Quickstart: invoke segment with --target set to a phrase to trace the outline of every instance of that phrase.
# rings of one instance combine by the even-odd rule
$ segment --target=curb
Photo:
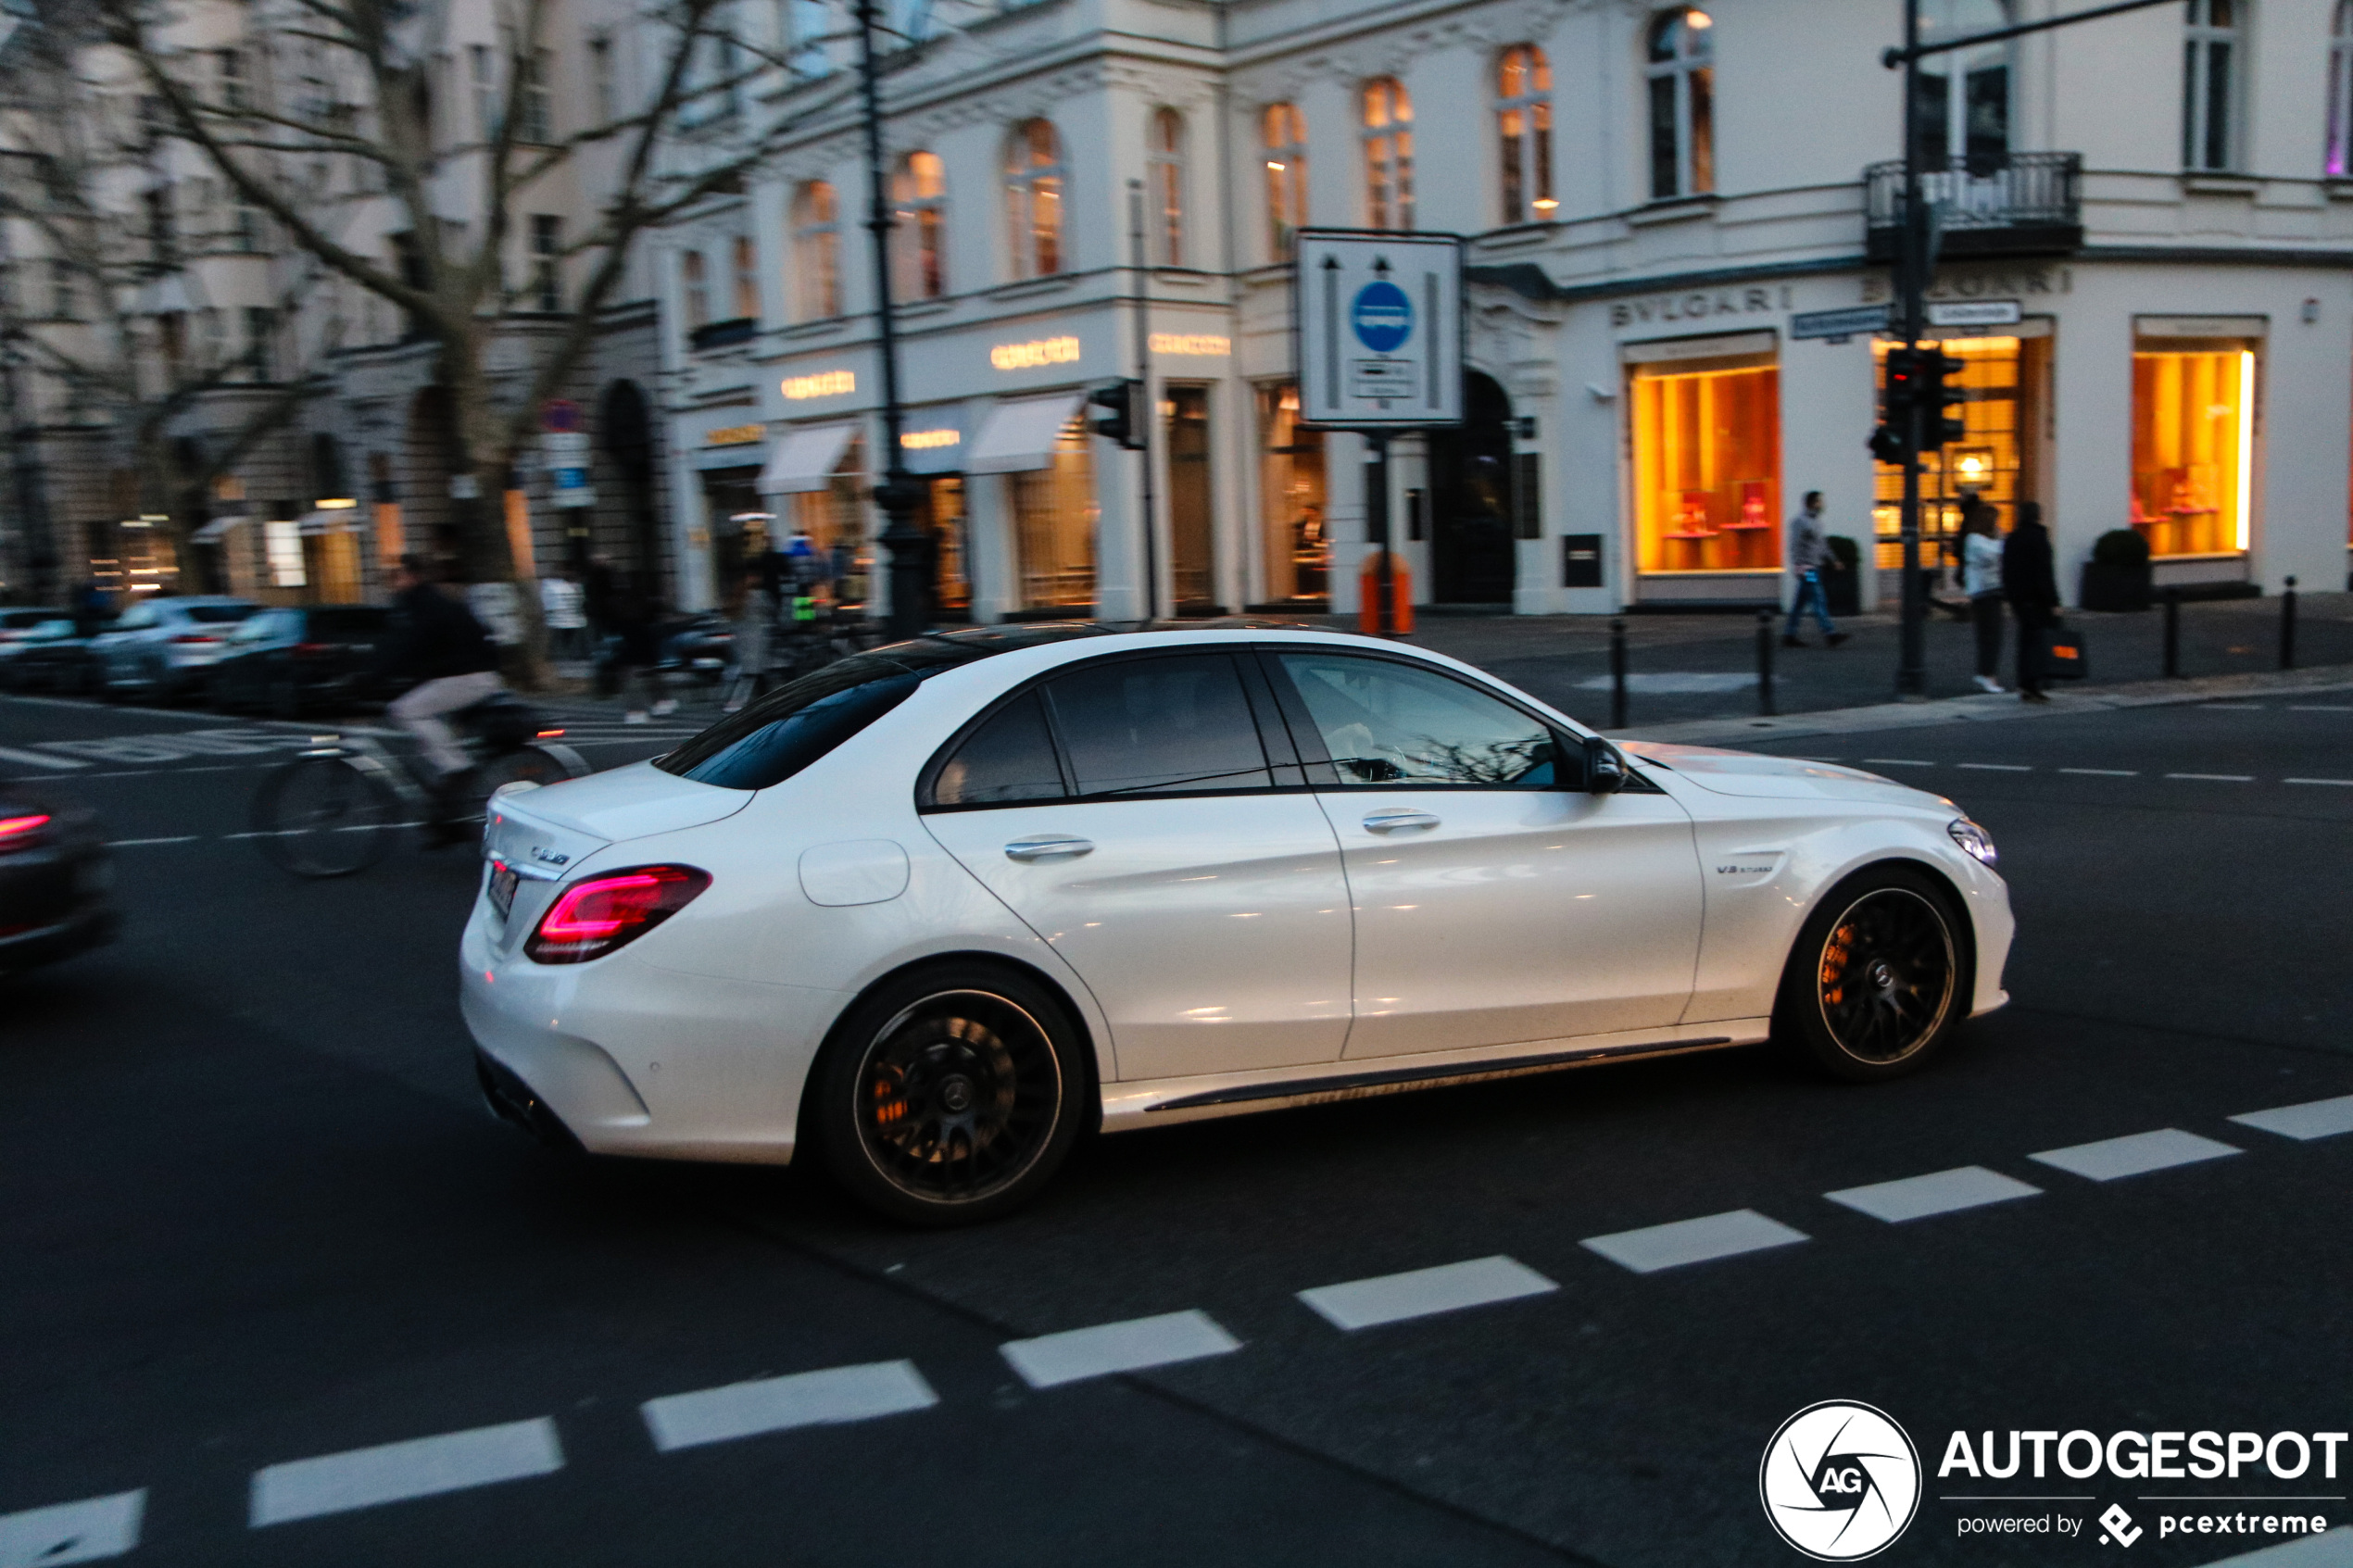
[[[1775,717],[1709,719],[1611,732],[1614,738],[1693,744],[1919,728],[1963,722],[1997,722],[2131,709],[2196,704],[2219,697],[2353,689],[2353,664],[2289,671],[2232,674],[2134,684],[2079,693],[2055,693],[2047,705],[2025,704],[2013,694],[1976,694],[1924,702],[1894,702]]]

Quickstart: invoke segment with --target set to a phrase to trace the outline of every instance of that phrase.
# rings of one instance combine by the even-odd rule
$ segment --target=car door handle
[[[1026,862],[1076,858],[1089,853],[1095,847],[1091,841],[1077,837],[1054,835],[1017,840],[1006,845],[1004,851],[1009,859]]]
[[[1441,818],[1426,811],[1401,809],[1375,811],[1366,815],[1363,824],[1366,830],[1375,833],[1386,833],[1406,829],[1428,829],[1441,825]]]

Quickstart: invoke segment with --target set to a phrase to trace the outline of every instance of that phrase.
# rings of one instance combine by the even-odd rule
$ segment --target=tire
[[[911,1224],[937,1227],[985,1222],[1007,1214],[1029,1201],[1061,1167],[1088,1117],[1083,1104],[1092,1083],[1080,1034],[1058,998],[1036,981],[986,963],[953,963],[912,972],[884,982],[846,1012],[811,1073],[804,1123],[824,1169],[850,1197],[884,1216]]]
[[[398,818],[398,801],[392,789],[372,771],[341,756],[298,757],[266,775],[256,796],[253,818],[257,844],[271,860],[294,874],[320,879],[347,876],[366,869],[383,855]]]
[[[1864,870],[1831,889],[1805,923],[1786,966],[1774,1020],[1775,1038],[1832,1077],[1853,1082],[1881,1082],[1916,1071],[1944,1047],[1968,1011],[1973,958],[1969,927],[1948,894],[1926,874],[1900,865],[1887,864]]]

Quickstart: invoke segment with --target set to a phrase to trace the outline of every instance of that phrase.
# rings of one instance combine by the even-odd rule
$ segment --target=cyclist
[[[389,705],[386,712],[414,736],[432,773],[436,820],[430,830],[435,843],[452,843],[465,835],[459,823],[468,813],[465,786],[471,769],[468,755],[442,716],[471,706],[502,691],[496,644],[471,609],[438,588],[422,556],[403,555],[394,575],[393,633],[385,665],[388,677],[409,688]]]

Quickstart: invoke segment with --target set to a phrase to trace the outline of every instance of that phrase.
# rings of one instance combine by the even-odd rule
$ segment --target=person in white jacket
[[[1998,527],[1998,514],[1993,506],[1972,497],[1962,517],[1962,586],[1967,596],[1975,631],[1977,671],[1974,683],[1985,692],[1998,694],[2005,690],[1996,678],[2004,633],[2003,545]]]

